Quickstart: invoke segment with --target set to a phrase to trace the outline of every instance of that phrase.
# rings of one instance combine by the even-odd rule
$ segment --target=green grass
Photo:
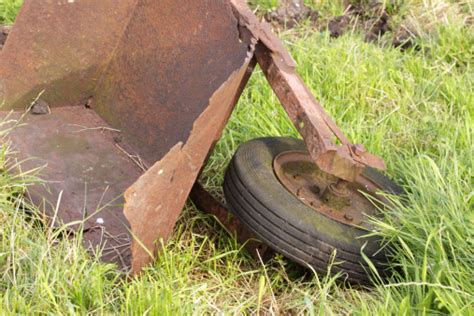
[[[23,0],[0,0],[0,23],[5,24],[11,24],[14,20],[18,11],[21,6],[23,2]]]
[[[420,49],[404,52],[387,46],[365,43],[359,34],[348,34],[336,40],[304,28],[281,34],[299,65],[298,70],[315,95],[350,138],[385,158],[389,168],[387,173],[406,189],[407,195],[378,225],[380,234],[392,243],[394,278],[371,289],[359,289],[336,284],[329,276],[303,276],[298,268],[279,256],[266,264],[253,260],[213,218],[198,211],[189,202],[161,258],[139,278],[127,281],[110,266],[103,264],[88,255],[80,245],[80,237],[68,239],[57,238],[60,233],[38,225],[39,218],[25,215],[19,206],[25,187],[34,179],[10,176],[6,168],[9,157],[5,141],[0,158],[0,307],[0,314],[29,313],[103,313],[152,314],[250,313],[367,314],[474,314],[474,162],[474,75],[473,66],[474,29],[464,21],[474,13],[468,3],[455,4],[441,1],[413,2],[408,9],[422,31],[419,41]],[[219,193],[225,167],[239,144],[258,136],[297,134],[261,73],[257,71],[240,101],[204,172],[203,179],[208,187]],[[447,15],[439,18],[439,7]]]

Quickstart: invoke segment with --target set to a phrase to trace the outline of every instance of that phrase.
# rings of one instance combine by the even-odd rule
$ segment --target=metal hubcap
[[[382,189],[367,178],[361,176],[353,183],[346,182],[321,171],[312,160],[308,153],[297,151],[289,151],[279,154],[274,160],[273,167],[277,177],[284,187],[301,201],[314,210],[332,219],[344,224],[360,227],[370,228],[366,218],[374,216],[380,215],[381,202],[386,202],[383,197],[376,195],[376,192]]]

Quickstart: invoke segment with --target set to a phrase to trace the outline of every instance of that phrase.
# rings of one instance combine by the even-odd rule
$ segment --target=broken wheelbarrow
[[[29,188],[28,197],[46,214],[73,229],[82,229],[86,245],[101,248],[104,260],[112,261],[137,273],[156,256],[161,241],[168,238],[190,193],[203,210],[211,211],[224,221],[227,212],[195,181],[220,135],[257,62],[305,141],[286,138],[265,138],[252,141],[239,148],[226,174],[224,189],[228,206],[237,217],[228,225],[240,232],[248,230],[272,248],[302,264],[323,272],[334,256],[342,262],[332,270],[344,272],[350,281],[365,282],[367,278],[362,252],[379,267],[385,259],[377,237],[365,237],[370,227],[366,216],[379,216],[380,206],[366,195],[385,201],[378,191],[398,192],[396,186],[374,169],[385,169],[383,160],[365,151],[363,145],[352,145],[315,99],[296,73],[294,61],[266,24],[259,22],[243,1],[233,0],[189,1],[184,5],[178,1],[125,0],[29,1],[25,2],[0,56],[0,97],[3,103],[4,126],[8,126],[12,146],[23,169],[42,168],[40,175],[44,182]]]

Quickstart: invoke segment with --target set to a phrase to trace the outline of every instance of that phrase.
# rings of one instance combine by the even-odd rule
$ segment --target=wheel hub
[[[345,224],[360,227],[371,228],[366,219],[369,217],[380,215],[381,202],[387,202],[382,196],[376,194],[381,188],[364,176],[360,176],[353,184],[339,179],[324,172],[319,169],[311,158],[308,153],[299,151],[288,151],[280,154],[274,160],[273,166],[276,176],[284,187],[301,201],[314,210],[332,219]]]

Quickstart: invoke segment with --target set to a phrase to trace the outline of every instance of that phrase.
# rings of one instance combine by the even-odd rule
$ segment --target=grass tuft
[[[0,24],[9,24],[13,23],[20,8],[23,3],[23,0],[0,0]]]

